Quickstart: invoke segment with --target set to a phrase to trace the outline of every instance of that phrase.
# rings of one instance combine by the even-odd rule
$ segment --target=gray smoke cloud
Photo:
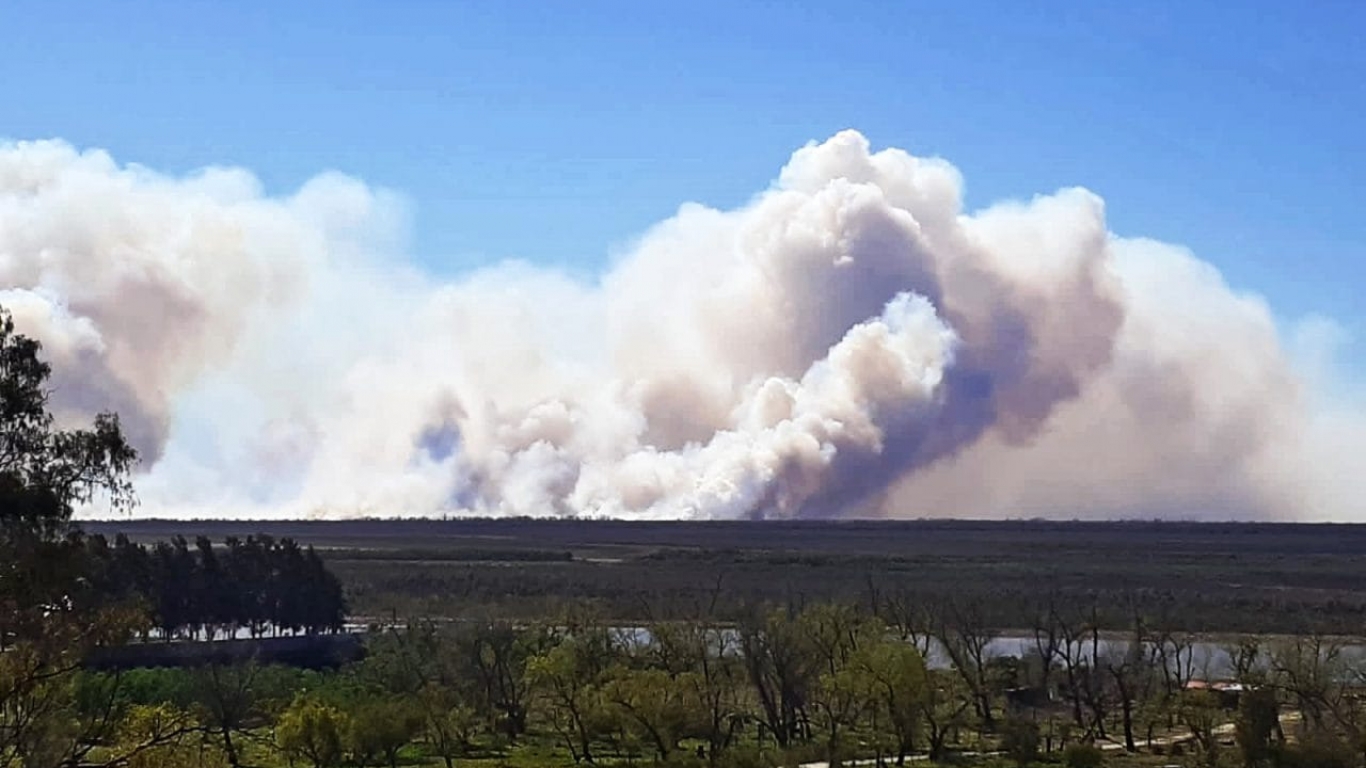
[[[1343,394],[1325,395],[1337,326],[1318,318],[1287,339],[1260,298],[1231,290],[1214,268],[1175,246],[1111,235],[1100,197],[1079,188],[968,213],[958,172],[944,161],[871,148],[862,135],[850,130],[797,150],[769,188],[735,211],[689,204],[648,232],[592,282],[513,261],[450,281],[432,279],[403,258],[407,216],[400,198],[338,174],[321,175],[290,196],[272,197],[245,170],[215,169],[173,178],[53,141],[0,145],[0,303],[46,345],[57,372],[54,403],[65,417],[115,408],[147,461],[139,485],[145,513],[183,516],[570,515],[652,518],[963,516],[1358,518],[1366,408]]]

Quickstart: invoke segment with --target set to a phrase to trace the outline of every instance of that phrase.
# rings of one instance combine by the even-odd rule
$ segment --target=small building
[[[1221,708],[1229,711],[1238,709],[1241,694],[1248,689],[1248,686],[1238,682],[1222,681],[1190,680],[1185,684],[1185,690],[1192,691],[1208,691],[1215,695]]]
[[[1054,698],[1052,690],[1039,686],[1011,688],[1005,691],[1006,708],[1009,713],[1017,716],[1029,711],[1047,709],[1052,705]]]

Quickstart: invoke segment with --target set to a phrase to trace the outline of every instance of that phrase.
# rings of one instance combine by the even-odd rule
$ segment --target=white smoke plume
[[[848,131],[798,150],[770,188],[736,211],[686,204],[591,282],[513,262],[443,283],[403,260],[406,216],[401,200],[341,175],[323,175],[287,197],[272,197],[244,170],[212,169],[177,179],[55,142],[0,144],[0,299],[26,331],[43,340],[56,372],[55,404],[64,416],[117,409],[145,460],[139,484],[145,514],[186,516],[569,515],[656,518],[899,516],[1138,516],[1343,519],[1360,518],[1366,410],[1342,396],[1325,397],[1306,347],[1327,348],[1332,323],[1306,324],[1303,340],[1284,339],[1264,301],[1229,289],[1215,269],[1175,246],[1111,235],[1100,198],[1080,188],[966,213],[955,168],[894,149],[873,152],[861,134]]]

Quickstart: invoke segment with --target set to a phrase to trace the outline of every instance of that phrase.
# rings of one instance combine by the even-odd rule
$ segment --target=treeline
[[[387,561],[460,562],[506,562],[510,563],[527,562],[569,562],[573,560],[573,553],[568,551],[520,548],[462,548],[448,549],[409,548],[387,549],[357,549],[353,548],[335,551],[329,554],[333,558],[355,561]]]
[[[342,629],[348,610],[342,586],[312,547],[304,548],[288,537],[276,540],[268,536],[229,537],[220,549],[204,536],[196,539],[192,546],[183,536],[146,546],[119,534],[111,542],[101,535],[79,536],[82,562],[92,601],[104,604],[136,603],[150,616],[150,625],[162,639],[234,637],[243,629],[253,638],[268,634],[336,632]]]

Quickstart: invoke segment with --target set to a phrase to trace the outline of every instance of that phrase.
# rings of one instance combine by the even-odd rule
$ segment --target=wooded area
[[[193,547],[181,536],[147,547],[118,534],[112,544],[99,534],[86,536],[76,533],[70,538],[73,546],[80,547],[90,599],[103,603],[132,603],[144,606],[161,639],[236,637],[240,629],[257,638],[267,634],[336,632],[342,628],[348,612],[341,583],[325,566],[315,550],[287,538],[276,540],[268,536],[230,537],[217,549],[207,537],[197,537]]]

